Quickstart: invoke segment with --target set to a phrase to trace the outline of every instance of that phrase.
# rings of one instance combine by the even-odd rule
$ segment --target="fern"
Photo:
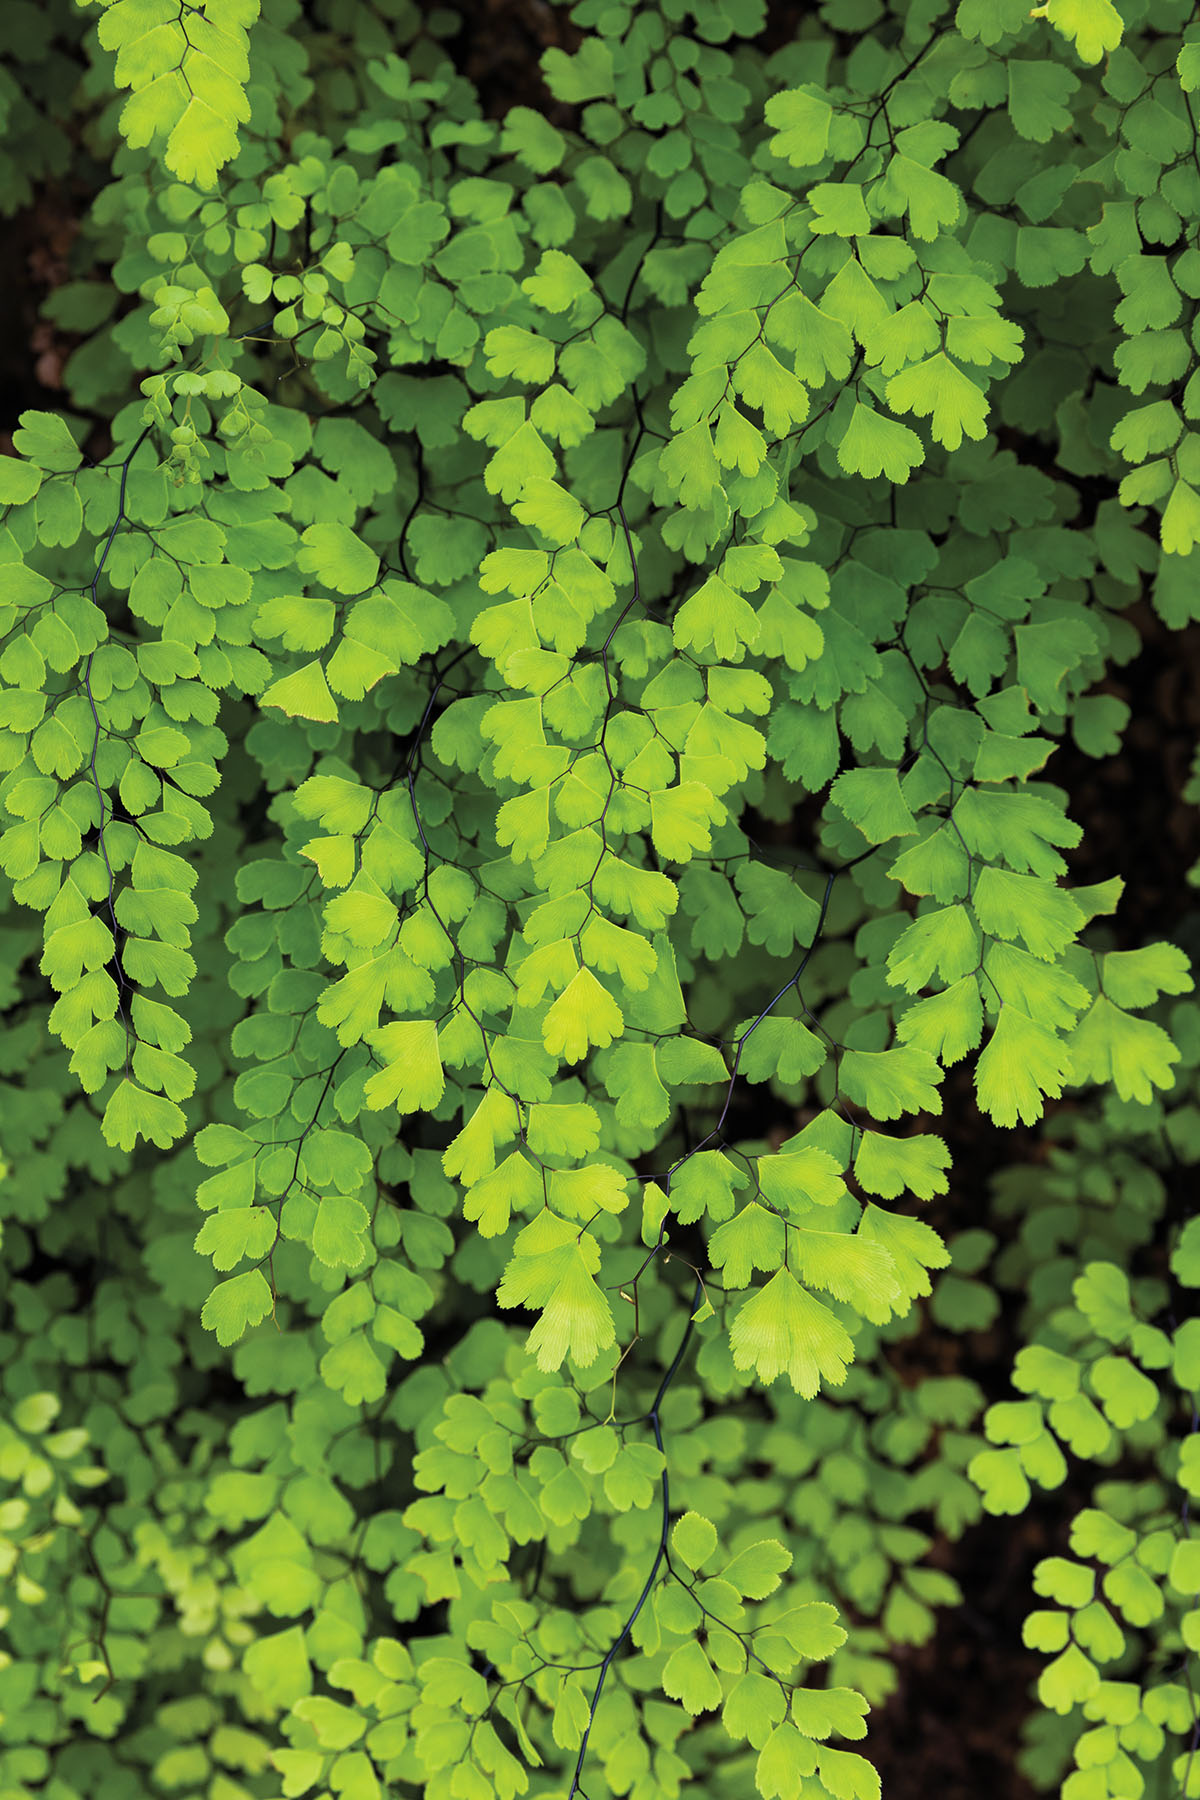
[[[575,48],[541,55],[547,105],[491,118],[453,60],[455,14],[330,0],[56,0],[47,13],[85,70],[75,88],[47,38],[0,27],[0,110],[34,175],[75,160],[97,190],[48,318],[77,335],[59,411],[24,410],[0,469],[0,861],[5,940],[3,1252],[7,1270],[0,1563],[8,1577],[0,1793],[65,1800],[136,1785],[226,1799],[677,1795],[687,1785],[770,1800],[867,1800],[879,1791],[864,1721],[961,1591],[929,1553],[981,1517],[1118,1464],[1034,1571],[1026,1644],[1048,1655],[1024,1763],[1068,1799],[1200,1791],[1193,1685],[1198,1348],[1188,1304],[1200,1263],[1188,1202],[1199,1050],[1188,955],[1172,942],[1115,947],[1125,876],[1072,883],[1081,829],[1047,767],[1067,734],[1085,757],[1118,754],[1130,707],[1101,684],[1137,654],[1143,588],[1170,630],[1197,619],[1189,557],[1200,538],[1192,304],[1200,293],[1195,109],[1200,33],[1177,1],[830,5],[769,54],[759,0],[572,7]],[[996,1127],[1041,1128],[1042,1161],[1012,1161],[949,1240],[921,1215],[953,1180],[943,1077],[963,1062],[954,1096]],[[903,1379],[886,1352],[921,1324],[949,1334],[990,1326],[1006,1292],[1021,1319],[1013,1398],[991,1403],[965,1374]]]

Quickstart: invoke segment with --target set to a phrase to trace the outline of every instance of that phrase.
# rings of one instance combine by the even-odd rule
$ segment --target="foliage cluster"
[[[540,59],[556,119],[521,103],[492,120],[453,60],[457,15],[396,0],[7,0],[0,23],[7,205],[68,169],[95,189],[71,271],[44,311],[73,341],[62,408],[24,412],[0,471],[2,1045],[1,1800],[603,1797],[873,1800],[865,1715],[894,1689],[896,1647],[926,1641],[960,1592],[930,1550],[1071,1476],[1090,1501],[1034,1573],[1026,1642],[1047,1656],[1025,1766],[1069,1800],[1200,1794],[1196,1653],[1200,1226],[1188,1216],[1200,1146],[1200,1020],[1181,946],[1116,947],[1123,878],[1066,884],[1080,830],[1046,767],[1064,739],[1094,759],[1118,754],[1130,709],[1105,683],[1140,650],[1131,608],[1146,596],[1171,630],[1200,619],[1200,334],[1200,29],[1181,0],[828,0],[767,55],[762,0],[578,0],[575,47]],[[920,1215],[953,1181],[940,1120],[947,1069],[957,1105],[1001,1127],[1040,1127],[1037,1161],[1002,1169],[948,1242]],[[919,1331],[987,1328],[1004,1305],[1022,1334],[1008,1400],[893,1354]]]

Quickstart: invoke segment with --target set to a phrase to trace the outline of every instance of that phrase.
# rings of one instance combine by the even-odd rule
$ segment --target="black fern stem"
[[[115,910],[115,880],[105,840],[105,799],[96,767],[102,729],[91,683],[94,651],[88,654],[83,665],[82,682],[92,715],[94,731],[89,762],[89,771],[98,807],[97,842],[107,875],[107,906],[112,925],[118,1008],[126,1038],[125,1075],[130,1073],[130,1042],[133,1032],[121,992],[128,986],[122,965],[120,947],[121,931]],[[103,544],[89,588],[92,605],[99,607],[98,588],[114,539],[126,517],[125,506],[129,469],[138,450],[151,434],[152,425],[146,425],[124,459],[121,468],[117,512]]]
[[[609,1669],[629,1635],[652,1588],[666,1553],[671,1510],[669,1480],[659,1414],[662,1402],[682,1363],[690,1340],[695,1314],[703,1304],[704,1294],[703,1282],[698,1279],[682,1337],[672,1362],[663,1377],[651,1407],[641,1418],[650,1422],[658,1449],[664,1455],[664,1466],[661,1473],[662,1506],[660,1538],[654,1559],[635,1605],[606,1654],[600,1667],[571,1783],[566,1800],[572,1800],[579,1791],[590,1734]]]

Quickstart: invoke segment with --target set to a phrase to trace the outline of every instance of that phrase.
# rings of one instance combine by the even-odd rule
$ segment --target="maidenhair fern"
[[[1115,947],[1128,863],[1114,839],[1105,880],[1068,879],[1081,838],[1053,754],[1118,755],[1130,712],[1108,678],[1139,654],[1142,594],[1172,630],[1199,620],[1200,392],[1193,342],[1200,286],[1199,31],[1181,0],[830,0],[769,51],[762,0],[579,0],[540,59],[544,103],[485,108],[458,64],[471,21],[399,0],[12,0],[0,28],[7,155],[32,184],[72,166],[94,197],[45,318],[73,339],[58,410],[25,409],[0,466],[4,1321],[0,1796],[16,1800],[175,1792],[232,1800],[721,1795],[870,1800],[866,1715],[895,1691],[897,1657],[963,1597],[931,1549],[1074,1478],[1089,1499],[1032,1571],[1027,1644],[1048,1656],[1023,1763],[1068,1800],[1200,1793],[1195,1694],[1200,1250],[1191,1204],[1200,1045],[1188,955],[1171,942]],[[920,1215],[956,1182],[942,1111],[944,1076],[978,1126],[1039,1128],[945,1237]],[[991,1403],[970,1374],[900,1371],[895,1345],[991,1325],[1003,1300],[1020,1318],[1012,1398]]]

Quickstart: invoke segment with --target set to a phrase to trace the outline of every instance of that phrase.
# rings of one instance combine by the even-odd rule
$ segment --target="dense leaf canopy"
[[[543,100],[488,115],[461,65],[458,15],[397,0],[6,0],[0,25],[5,206],[70,173],[91,198],[45,317],[71,344],[60,407],[24,409],[0,465],[0,780],[2,1296],[0,1800],[604,1797],[874,1800],[866,1717],[960,1591],[930,1549],[1073,1478],[1089,1500],[1033,1574],[1026,1644],[1046,1656],[1025,1766],[1069,1800],[1200,1794],[1200,1550],[1188,1517],[1200,1489],[1200,1235],[1188,1171],[1200,1158],[1200,1031],[1188,954],[1166,940],[1118,947],[1126,860],[1089,885],[1069,878],[1082,835],[1053,755],[1116,756],[1131,713],[1109,678],[1140,652],[1139,601],[1178,632],[1200,619],[1199,30],[1183,0],[826,0],[768,51],[764,0],[578,0],[540,60]],[[1009,1398],[891,1355],[926,1320],[947,1338],[993,1325],[1004,1297],[1021,1334]],[[949,1240],[921,1215],[956,1181],[949,1141],[963,1118],[1032,1129]]]

